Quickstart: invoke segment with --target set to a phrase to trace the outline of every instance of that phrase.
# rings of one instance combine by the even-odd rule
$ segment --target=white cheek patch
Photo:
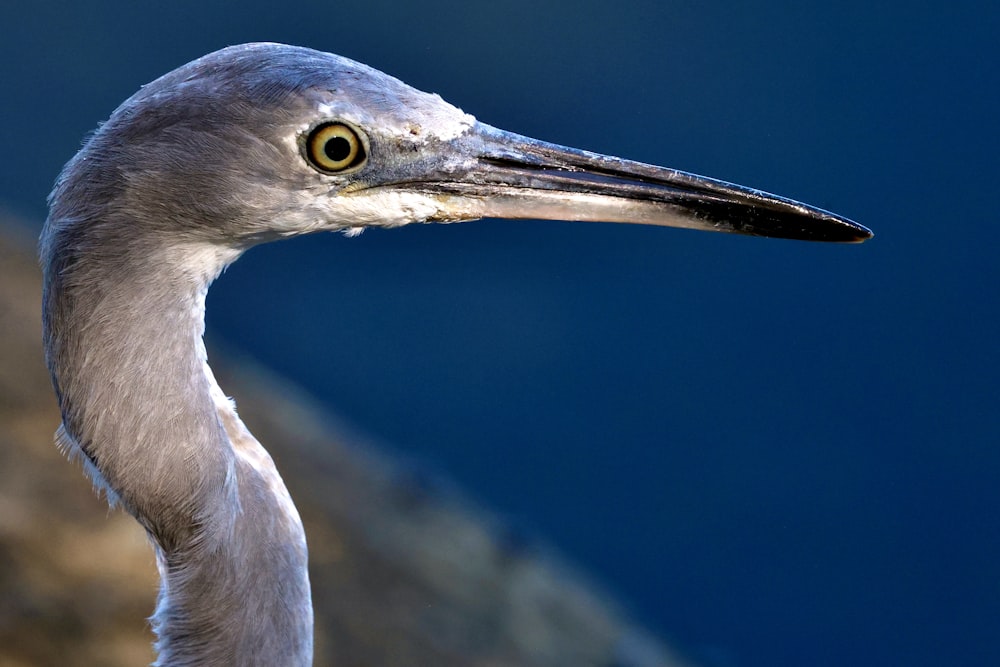
[[[361,228],[369,226],[385,227],[390,228],[416,222],[424,222],[440,216],[441,208],[438,201],[430,195],[412,192],[384,190],[386,191],[370,191],[357,195],[346,195],[322,199],[322,214],[328,225],[337,228]]]
[[[317,196],[307,192],[299,193],[300,205],[294,208],[293,212],[278,222],[288,235],[296,235],[322,231],[342,231],[349,236],[356,236],[366,227],[392,228],[418,222],[453,222],[477,219],[483,215],[476,208],[463,198],[437,196],[414,192],[374,189],[357,193],[328,196]]]

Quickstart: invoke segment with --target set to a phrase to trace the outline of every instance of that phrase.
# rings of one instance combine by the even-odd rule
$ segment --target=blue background
[[[333,407],[419,465],[442,472],[528,534],[556,544],[624,599],[639,619],[709,666],[1000,664],[1000,419],[993,387],[999,370],[998,251],[998,11],[993,3],[838,2],[438,2],[206,2],[4,3],[0,47],[0,197],[11,210],[40,221],[50,182],[90,129],[141,84],[201,54],[232,43],[276,39],[353,57],[442,96],[486,122],[538,138],[702,173],[776,192],[842,213],[876,230],[875,240],[856,248],[617,225],[495,221],[368,232],[355,240],[329,234],[254,249],[222,278],[209,296],[209,334],[291,376]]]

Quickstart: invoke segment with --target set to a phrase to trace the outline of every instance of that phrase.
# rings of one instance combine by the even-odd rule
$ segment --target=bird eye
[[[342,123],[333,122],[319,125],[310,132],[305,142],[305,156],[313,167],[325,173],[337,173],[361,165],[366,159],[366,152],[360,136],[354,129]]]

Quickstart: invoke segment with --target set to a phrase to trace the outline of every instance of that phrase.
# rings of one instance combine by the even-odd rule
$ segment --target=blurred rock
[[[299,391],[248,362],[214,352],[213,365],[221,385],[234,394],[242,417],[272,454],[301,512],[309,539],[316,620],[316,665],[371,666],[678,666],[684,664],[665,645],[628,623],[614,605],[542,548],[467,503],[436,480],[396,462],[352,436]],[[0,666],[135,666],[152,661],[152,635],[145,619],[153,610],[157,584],[154,555],[137,523],[99,499],[77,465],[65,462],[51,440],[59,419],[40,348],[40,275],[34,255],[34,239],[11,222],[0,221]]]

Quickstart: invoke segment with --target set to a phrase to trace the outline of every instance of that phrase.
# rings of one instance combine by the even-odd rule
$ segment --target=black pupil
[[[337,136],[326,141],[323,147],[324,154],[332,161],[337,162],[343,161],[350,155],[351,149],[351,144],[345,137]]]

